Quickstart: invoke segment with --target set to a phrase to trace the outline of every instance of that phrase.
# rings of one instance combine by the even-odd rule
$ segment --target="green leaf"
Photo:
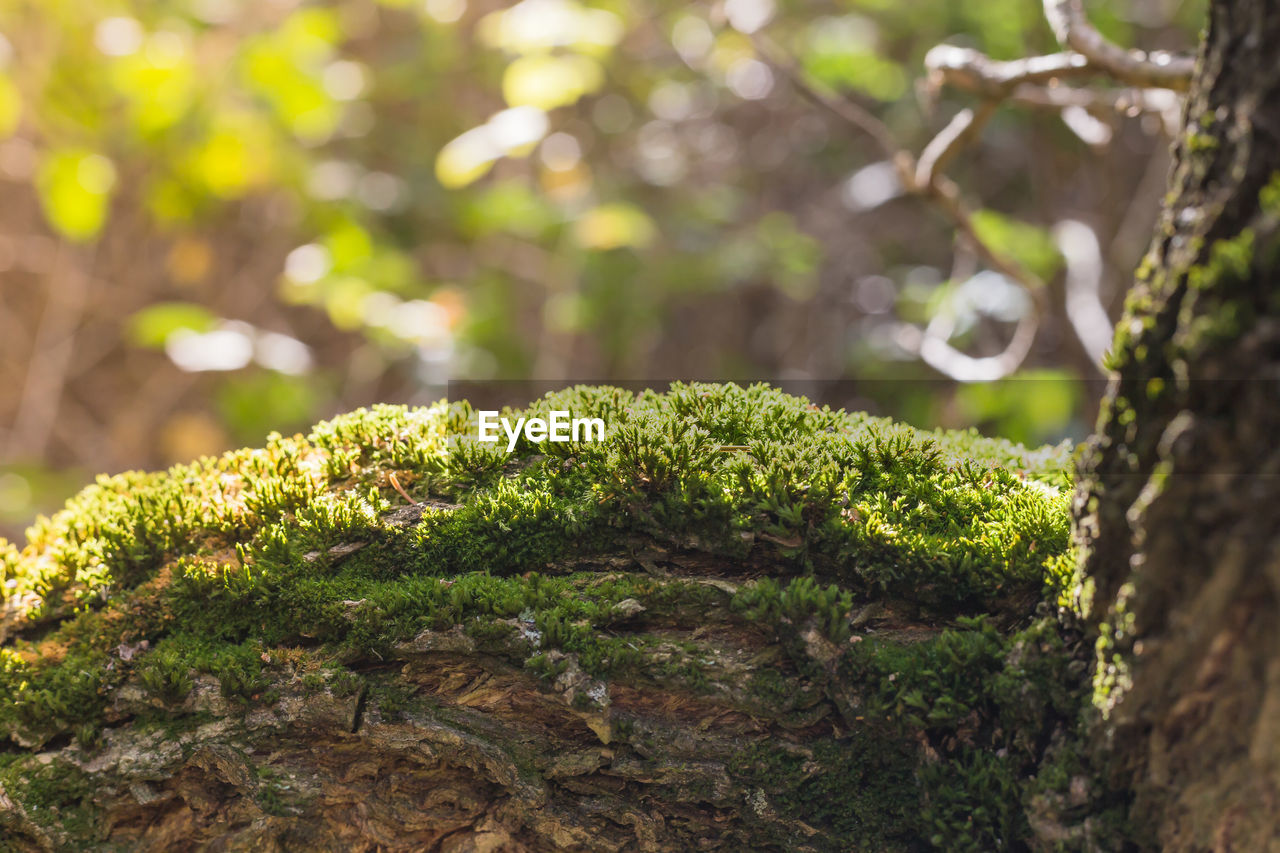
[[[57,231],[69,239],[82,242],[92,240],[100,231],[106,220],[110,198],[116,179],[115,167],[109,159],[97,153],[77,148],[68,148],[53,151],[46,155],[40,165],[37,180],[39,197],[46,216]]]
[[[1072,415],[1077,409],[1082,392],[1078,378],[1064,370],[1041,369],[1024,371],[999,382],[964,384],[956,390],[956,402],[966,422],[996,431],[1012,440],[1032,444],[1061,438],[1070,425]]]
[[[486,235],[498,232],[507,232],[525,237],[539,237],[558,221],[557,211],[546,199],[523,183],[515,180],[505,180],[497,183],[463,202],[458,215],[458,226],[469,235]]]
[[[204,332],[211,330],[217,322],[217,318],[203,306],[182,302],[168,302],[148,306],[130,317],[128,336],[135,345],[151,348],[163,347],[168,338],[174,333],[181,330]]]
[[[236,439],[242,442],[261,442],[272,429],[286,431],[303,427],[312,420],[319,401],[319,390],[304,378],[284,375],[274,372],[263,371],[228,376],[217,394],[216,406]]]
[[[998,252],[1009,256],[1044,281],[1050,280],[1063,264],[1062,257],[1047,229],[1013,219],[990,209],[984,209],[973,213],[972,222],[979,239]]]

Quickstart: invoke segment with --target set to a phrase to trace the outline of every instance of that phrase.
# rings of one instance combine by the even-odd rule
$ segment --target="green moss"
[[[765,386],[675,385],[665,394],[579,387],[545,397],[519,414],[531,416],[557,409],[607,420],[603,443],[533,445],[521,440],[511,455],[475,439],[475,413],[465,401],[416,409],[380,405],[318,425],[308,437],[272,436],[264,449],[239,451],[157,473],[100,478],[57,514],[37,522],[23,551],[1,548],[0,576],[29,606],[23,628],[0,648],[0,736],[35,745],[99,723],[109,691],[129,681],[170,707],[182,701],[201,673],[217,679],[224,695],[249,703],[269,701],[273,686],[296,678],[306,690],[359,695],[392,718],[425,699],[392,679],[367,678],[348,669],[353,662],[392,659],[398,644],[460,626],[469,642],[550,684],[574,665],[588,676],[707,694],[726,664],[689,630],[712,621],[776,642],[786,676],[754,663],[735,701],[797,730],[821,720],[836,677],[854,684],[861,703],[856,729],[805,747],[841,772],[817,774],[791,752],[740,757],[735,766],[771,802],[870,850],[911,838],[1011,838],[1024,828],[991,800],[1005,791],[1002,773],[1030,773],[1043,732],[1070,714],[1069,699],[1052,692],[1053,670],[1018,669],[1015,650],[1032,641],[1008,627],[1025,624],[1036,603],[1068,595],[1069,447],[1031,450],[970,432],[924,432],[890,421],[818,407]],[[853,610],[878,599],[932,630],[923,642],[854,633]],[[686,559],[709,575],[744,576],[727,588],[671,574]],[[920,775],[920,743],[952,762],[946,775]],[[836,651],[830,661],[813,658],[814,635]],[[421,504],[409,508],[392,485],[390,474]],[[307,665],[282,662],[302,648]]]
[[[1275,173],[1260,193],[1259,203],[1264,214],[1274,219],[1280,217],[1280,173]]]
[[[786,626],[804,628],[814,625],[830,642],[839,643],[849,639],[848,614],[853,602],[853,596],[833,584],[823,588],[810,577],[794,578],[784,588],[772,578],[765,577],[741,589],[734,597],[731,604],[733,610],[751,622],[763,622],[779,628]]]
[[[927,792],[920,815],[923,832],[935,848],[960,853],[979,853],[1012,848],[1012,840],[1027,837],[1026,819],[1021,805],[1021,789],[1013,761],[1006,756],[977,749],[965,749],[948,761],[926,766],[921,772],[921,783]]]
[[[1210,133],[1193,132],[1187,134],[1184,139],[1187,150],[1193,154],[1212,151],[1216,150],[1220,144],[1218,139]]]
[[[31,756],[4,756],[0,761],[0,785],[9,797],[22,803],[30,817],[43,823],[56,825],[68,842],[77,847],[96,840],[97,828],[96,816],[93,806],[94,782],[90,776],[74,764],[61,760],[43,761]]]
[[[753,746],[734,755],[728,764],[731,776],[748,791],[747,801],[759,815],[776,810],[787,822],[796,821],[821,828],[843,842],[837,849],[865,851],[911,850],[911,842],[921,837],[919,814],[920,787],[915,777],[915,757],[907,744],[859,732],[842,739],[825,738],[803,745]],[[786,849],[811,840],[798,836],[752,839],[757,842],[769,841]],[[763,831],[777,833],[777,824],[769,823]]]
[[[267,765],[259,765],[254,768],[257,782],[254,800],[264,813],[277,817],[282,817],[297,813],[294,808],[294,802],[297,798],[289,778],[286,774],[277,769]]]
[[[192,663],[185,649],[173,642],[166,642],[162,647],[155,650],[138,666],[138,676],[142,686],[158,698],[168,703],[177,703],[185,699],[194,685],[191,675],[192,671]]]
[[[1270,269],[1280,248],[1276,235],[1280,222],[1280,174],[1276,175],[1260,190],[1251,227],[1242,228],[1239,233],[1206,243],[1206,237],[1185,227],[1176,243],[1182,248],[1167,257],[1148,255],[1136,274],[1139,284],[1126,297],[1124,316],[1117,325],[1115,341],[1103,364],[1113,372],[1132,362],[1179,375],[1217,343],[1238,339],[1268,307],[1257,295],[1266,294],[1273,308],[1277,304],[1273,289],[1259,289],[1251,284],[1256,269]],[[1185,138],[1189,153],[1203,155],[1198,159],[1188,158],[1189,163],[1201,162],[1218,144],[1213,136],[1194,132]],[[1150,378],[1150,368],[1139,372],[1145,381]],[[1155,347],[1157,337],[1172,342]],[[1157,319],[1164,328],[1156,331]]]
[[[416,697],[416,687],[397,678],[380,678],[369,687],[368,701],[371,706],[375,706],[386,719],[398,719],[407,711],[420,704]]]

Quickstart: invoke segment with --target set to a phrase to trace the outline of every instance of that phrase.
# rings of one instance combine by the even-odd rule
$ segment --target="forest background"
[[[0,534],[11,538],[98,472],[159,467],[301,429],[331,414],[376,402],[425,402],[442,396],[448,380],[857,380],[858,405],[926,426],[972,425],[1028,443],[1083,437],[1092,429],[1103,374],[1099,359],[1159,209],[1168,170],[1169,128],[1177,128],[1177,96],[1073,95],[1050,86],[1008,93],[989,109],[937,68],[941,43],[1007,61],[1055,49],[1039,0],[604,2],[453,0],[0,0]],[[973,210],[970,238],[929,199],[906,190],[886,152],[831,105],[852,105],[879,120],[901,149],[918,154],[964,109],[979,109],[987,123],[946,168]],[[1091,22],[1115,43],[1147,49],[1189,50],[1204,13],[1202,2],[1126,0],[1088,4]],[[1033,311],[1037,317],[1028,351],[977,384],[968,355],[994,361]],[[971,237],[1013,261],[1039,289],[994,267]]]

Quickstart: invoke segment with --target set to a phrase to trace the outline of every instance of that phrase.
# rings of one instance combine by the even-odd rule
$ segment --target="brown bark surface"
[[[1276,619],[1280,577],[1280,317],[1276,181],[1280,153],[1280,6],[1259,0],[1214,1],[1177,151],[1168,202],[1154,242],[1128,303],[1115,353],[1119,373],[1108,389],[1100,429],[1086,460],[1076,508],[1076,536],[1085,547],[1083,599],[1099,632],[1095,702],[1107,716],[1098,734],[1118,788],[1130,790],[1132,838],[1143,850],[1273,850],[1280,841],[1280,624]]]
[[[17,549],[0,550],[0,587],[11,590],[0,611],[0,840],[0,851],[62,850],[801,851],[1023,850],[1110,836],[1090,805],[1100,791],[1076,751],[1089,652],[1055,605],[1070,576],[1066,447],[1030,449],[970,433],[922,433],[900,424],[820,408],[765,386],[679,385],[662,395],[577,387],[536,403],[553,411],[612,412],[612,440],[562,448],[529,442],[510,454],[478,443],[467,404],[354,412],[298,436],[164,473],[102,478]]]

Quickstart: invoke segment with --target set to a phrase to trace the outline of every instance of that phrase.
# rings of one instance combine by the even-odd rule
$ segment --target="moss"
[[[1276,236],[1280,221],[1280,174],[1275,175],[1259,192],[1252,224],[1233,235],[1208,242],[1203,234],[1191,232],[1178,237],[1183,248],[1167,259],[1150,254],[1140,266],[1137,277],[1140,284],[1127,294],[1123,319],[1117,325],[1116,338],[1103,366],[1114,372],[1130,362],[1162,364],[1175,375],[1186,370],[1186,365],[1204,357],[1206,349],[1241,336],[1269,306],[1257,298],[1260,292],[1275,301],[1273,289],[1252,287],[1254,270],[1270,269],[1280,246]],[[1185,139],[1190,153],[1208,155],[1218,142],[1211,136],[1194,132]],[[1172,339],[1158,354],[1148,341]],[[1141,373],[1144,382],[1151,378],[1149,369]],[[1162,262],[1168,266],[1157,274]],[[1155,329],[1158,318],[1163,328]]]
[[[921,835],[942,850],[1008,850],[1029,833],[1024,814],[1027,802],[1022,781],[1036,772],[1048,737],[1064,728],[1075,730],[1087,692],[1084,663],[1066,649],[1057,619],[1045,618],[1011,634],[1002,634],[986,619],[970,619],[921,642],[904,643],[869,638],[853,645],[840,660],[841,672],[860,697],[859,717],[886,741],[921,743],[930,759],[916,764]]]
[[[825,738],[801,746],[784,744],[751,747],[732,756],[728,768],[732,778],[748,791],[747,800],[758,815],[776,810],[787,823],[798,821],[826,831],[831,839],[841,839],[838,849],[864,851],[907,850],[921,834],[918,808],[921,790],[915,777],[914,756],[907,744],[860,732],[843,739]],[[798,835],[794,837],[752,839],[758,842],[770,841],[787,849],[810,840]],[[769,832],[776,832],[776,825],[770,825]]]
[[[181,702],[189,693],[194,685],[192,678],[192,664],[184,649],[175,643],[169,642],[154,651],[139,665],[137,672],[141,685],[158,698],[169,703]]]
[[[1207,152],[1216,150],[1220,144],[1218,139],[1211,133],[1190,132],[1184,138],[1184,143],[1188,151],[1193,154]]]
[[[1005,756],[978,749],[966,749],[949,761],[927,766],[922,770],[921,784],[928,791],[920,815],[923,832],[935,848],[960,853],[982,853],[986,851],[1011,849],[1015,839],[1025,838],[1027,834],[1026,820],[1021,804],[1021,790],[1014,762]]]
[[[416,698],[418,688],[397,678],[380,678],[373,682],[369,688],[368,701],[370,705],[376,707],[386,719],[398,719],[407,711],[411,710],[421,703]]]
[[[287,774],[276,768],[264,764],[254,767],[257,784],[254,794],[254,801],[266,814],[277,817],[282,817],[295,814],[294,803],[298,798]]]
[[[805,628],[813,625],[831,642],[840,643],[849,639],[848,615],[853,603],[853,596],[833,584],[824,588],[817,584],[811,576],[793,579],[784,587],[772,578],[765,577],[741,589],[733,598],[731,608],[749,621],[766,623],[779,628],[786,626]]]
[[[61,836],[72,846],[81,846],[96,839],[97,831],[96,815],[93,806],[94,782],[88,774],[70,762],[59,760],[45,761],[29,756],[6,758],[9,761],[0,761],[0,786],[9,797],[21,802],[31,818],[47,825],[52,824],[59,827]]]
[[[462,631],[484,653],[505,659],[550,686],[573,665],[592,677],[708,694],[726,666],[688,627],[719,622],[781,648],[778,666],[754,662],[733,698],[795,730],[818,724],[840,678],[856,686],[858,726],[809,744],[812,761],[786,751],[735,758],[736,771],[776,807],[872,850],[918,838],[1006,840],[1026,830],[999,804],[1007,776],[1032,772],[1045,731],[1071,714],[1070,697],[1053,692],[1053,667],[1031,668],[1014,652],[1033,642],[1023,628],[1036,604],[1069,595],[1069,447],[1032,450],[971,432],[923,432],[891,421],[818,407],[765,386],[676,384],[665,394],[580,387],[549,395],[518,414],[532,417],[558,408],[605,420],[610,430],[602,443],[535,445],[521,439],[511,455],[475,440],[475,412],[465,401],[414,409],[381,405],[319,424],[308,437],[272,435],[263,449],[240,451],[155,473],[100,478],[54,516],[36,522],[22,551],[4,547],[0,571],[11,591],[29,602],[20,631],[0,648],[0,736],[35,745],[99,723],[109,691],[128,681],[169,706],[182,702],[200,673],[216,677],[224,695],[248,703],[269,702],[274,685],[296,678],[305,690],[359,695],[391,718],[426,700],[392,678],[360,676],[350,665],[393,658],[397,646],[428,632]],[[882,599],[930,630],[922,642],[854,632],[853,610]],[[696,563],[703,574],[748,575],[726,588],[669,572],[681,560]],[[922,774],[921,743],[947,759],[947,773]],[[836,651],[828,661],[813,658],[814,636]],[[420,503],[407,507],[391,477]]]

